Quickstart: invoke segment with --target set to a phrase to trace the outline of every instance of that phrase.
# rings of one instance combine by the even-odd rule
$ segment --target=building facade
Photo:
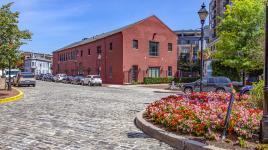
[[[104,83],[117,84],[123,84],[137,82],[143,82],[144,77],[172,77],[176,75],[177,69],[177,35],[165,25],[160,19],[155,16],[152,16],[132,24],[116,30],[81,40],[81,41],[73,43],[53,52],[53,73],[65,73],[69,75],[79,75],[100,74]]]
[[[200,52],[199,54],[201,47],[201,30],[179,30],[177,31],[173,31],[177,34],[178,38],[178,48],[179,50],[177,56],[178,54],[178,68],[179,72],[178,73],[180,77],[195,77],[199,76],[200,68]],[[207,44],[209,41],[209,28],[205,26],[204,35],[204,36],[203,46],[205,50],[207,48]]]
[[[217,37],[217,33],[216,28],[219,23],[220,23],[220,19],[217,17],[221,17],[223,16],[226,9],[226,6],[231,4],[231,1],[229,0],[211,0],[209,6],[209,19],[210,29],[211,29],[210,31],[211,35],[210,33],[210,38],[213,42]]]
[[[23,52],[24,58],[24,64],[23,71],[27,72],[31,72],[35,74],[36,75],[43,74],[52,73],[52,55],[48,54],[37,53],[29,52]]]

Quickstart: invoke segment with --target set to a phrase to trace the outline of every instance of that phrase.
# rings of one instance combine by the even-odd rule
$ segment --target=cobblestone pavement
[[[20,101],[0,105],[0,149],[83,149],[87,150],[116,149],[148,149],[153,150],[172,149],[171,147],[157,140],[148,137],[135,127],[133,121],[137,112],[143,110],[148,103],[168,95],[167,93],[155,93],[153,89],[147,88],[126,86],[104,87],[93,87],[74,85],[69,85],[58,83],[42,82],[40,80],[35,88],[31,87],[20,88],[25,92],[24,98]]]

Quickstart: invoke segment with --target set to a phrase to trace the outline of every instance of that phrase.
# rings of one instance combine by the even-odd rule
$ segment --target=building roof
[[[26,54],[31,54],[44,55],[51,57],[52,57],[52,54],[42,53],[35,52],[25,51],[20,51],[21,53]]]
[[[89,38],[85,38],[80,41],[76,42],[73,43],[59,49],[53,52],[56,52],[61,51],[65,49],[74,47],[88,43],[104,38],[120,32],[121,32],[126,29],[138,23],[142,22],[142,21],[147,19],[148,18],[144,19],[129,25],[116,29],[109,32],[104,33],[94,36],[93,36]],[[153,17],[151,16],[147,18]]]
[[[162,23],[165,25],[159,18],[154,15],[150,16],[146,18],[136,22],[132,24],[127,25],[123,27],[113,30],[109,32],[103,33],[89,38],[85,38],[80,41],[76,42],[73,43],[59,49],[53,52],[56,52],[61,51],[66,49],[75,47],[81,45],[88,43],[90,43],[104,38],[121,32],[128,28],[129,28],[146,20],[152,17],[156,18]],[[173,31],[171,30],[170,30],[171,32]],[[169,29],[168,26],[167,28]]]

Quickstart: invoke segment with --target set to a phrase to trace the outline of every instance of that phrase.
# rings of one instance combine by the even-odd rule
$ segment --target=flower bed
[[[157,124],[162,125],[169,130],[192,134],[198,136],[203,136],[210,139],[217,139],[222,132],[230,98],[230,94],[225,93],[221,94],[215,93],[192,93],[191,95],[185,96],[170,96],[150,104],[146,109],[146,114],[147,118]],[[255,108],[249,103],[245,102],[249,98],[246,96],[240,98],[236,94],[232,110],[228,131],[229,135],[234,135],[239,137],[250,138],[258,134],[260,121],[262,117],[262,110]]]

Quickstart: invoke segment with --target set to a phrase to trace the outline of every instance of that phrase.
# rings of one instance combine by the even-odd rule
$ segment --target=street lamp
[[[201,70],[200,87],[200,92],[202,92],[202,88],[203,84],[202,86],[203,74],[203,66],[204,66],[203,62],[204,64],[203,59],[203,49],[204,33],[204,24],[206,19],[208,15],[208,10],[207,12],[206,7],[204,3],[203,3],[200,10],[198,12],[199,18],[200,16],[201,24],[201,66],[200,70]]]
[[[264,75],[265,82],[264,89],[264,95],[263,112],[263,117],[261,121],[260,138],[260,142],[264,143],[268,143],[268,6],[266,2],[266,17],[265,34],[265,58]]]

